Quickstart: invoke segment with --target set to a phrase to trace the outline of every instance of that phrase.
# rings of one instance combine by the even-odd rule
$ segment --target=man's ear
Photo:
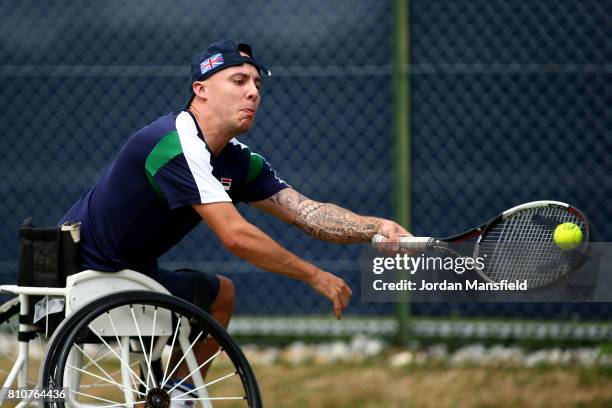
[[[194,92],[195,95],[203,99],[207,99],[207,93],[208,89],[207,88],[207,84],[203,81],[197,81],[192,84],[192,88]]]

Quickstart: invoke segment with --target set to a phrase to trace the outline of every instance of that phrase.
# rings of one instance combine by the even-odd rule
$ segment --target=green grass
[[[553,367],[524,368],[518,367],[452,367],[442,364],[433,364],[400,368],[390,368],[381,363],[364,364],[338,364],[331,366],[320,366],[310,365],[295,367],[280,365],[255,368],[266,407],[284,408],[311,407],[324,408],[433,407],[437,408],[454,407],[478,408],[525,407],[597,407],[612,406],[612,374],[609,370]]]
[[[542,366],[527,368],[514,365],[488,366],[469,366],[454,367],[444,362],[436,361],[396,368],[389,367],[383,357],[362,363],[339,363],[331,365],[306,364],[294,367],[287,364],[278,364],[270,366],[255,365],[254,368],[266,407],[279,408],[396,408],[401,407],[430,408],[464,408],[545,407],[565,408],[612,407],[612,368],[606,367],[584,368],[573,366]],[[209,376],[209,380],[225,374],[229,365],[219,362]],[[219,389],[211,390],[221,395],[234,395],[231,384],[218,384]],[[242,406],[229,404],[220,407]]]

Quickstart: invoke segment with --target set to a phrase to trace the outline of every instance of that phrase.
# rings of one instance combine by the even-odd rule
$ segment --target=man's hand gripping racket
[[[531,289],[546,286],[566,276],[581,265],[584,260],[588,248],[589,234],[589,225],[586,216],[579,210],[565,203],[556,201],[534,201],[517,206],[505,211],[482,225],[457,235],[444,238],[399,236],[399,248],[413,252],[434,251],[459,256],[456,243],[474,242],[471,257],[481,257],[484,267],[476,270],[480,277],[489,282],[527,280],[527,287]],[[582,239],[569,249],[567,244],[562,245],[557,239],[558,227],[572,223],[574,230],[579,230]],[[390,240],[381,235],[375,235],[372,240],[379,247]]]

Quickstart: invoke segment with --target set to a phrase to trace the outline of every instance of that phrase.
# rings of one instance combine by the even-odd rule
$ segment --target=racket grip
[[[417,251],[424,251],[429,249],[431,244],[435,239],[431,237],[413,237],[401,236],[400,239],[400,247],[404,249],[412,250]],[[383,242],[386,238],[380,234],[376,234],[372,239],[373,243]]]

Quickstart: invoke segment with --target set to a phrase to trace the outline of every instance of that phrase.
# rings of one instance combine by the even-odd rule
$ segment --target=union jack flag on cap
[[[218,53],[206,59],[200,64],[201,73],[202,75],[214,68],[223,64],[225,62],[221,53]]]

